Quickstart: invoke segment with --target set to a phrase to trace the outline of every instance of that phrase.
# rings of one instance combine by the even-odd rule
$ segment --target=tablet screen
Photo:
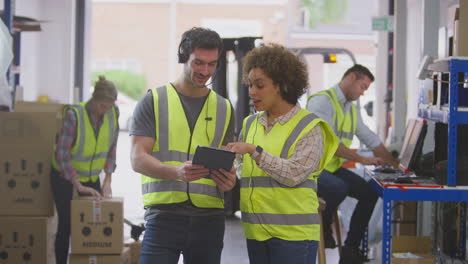
[[[235,158],[235,152],[227,150],[216,148],[204,146],[197,146],[197,147],[192,163],[197,164],[203,165],[207,168],[212,169],[218,169],[222,168],[228,171],[230,171],[233,165],[233,162]]]

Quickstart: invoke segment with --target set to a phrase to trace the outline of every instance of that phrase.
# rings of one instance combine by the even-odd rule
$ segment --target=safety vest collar
[[[168,92],[176,93],[175,88],[170,84],[165,85],[167,86],[155,89],[158,99],[158,121],[159,123],[157,127],[156,138],[158,139],[159,147],[158,151],[164,153],[170,154],[169,141],[169,105]],[[216,100],[216,110],[215,129],[213,139],[210,144],[211,147],[218,147],[221,145],[226,126],[227,120],[227,111],[228,107],[226,101],[218,96],[217,94],[210,91],[207,101],[212,100],[210,101]],[[154,155],[160,156],[160,154],[156,154]]]
[[[288,154],[291,148],[298,138],[300,134],[314,119],[318,118],[318,116],[312,113],[309,113],[303,117],[297,124],[286,140],[280,153],[280,157],[284,159],[288,158]],[[260,117],[260,114],[264,114],[264,112],[249,116],[245,123],[245,128],[243,134],[243,138],[245,139],[249,132],[253,122]]]

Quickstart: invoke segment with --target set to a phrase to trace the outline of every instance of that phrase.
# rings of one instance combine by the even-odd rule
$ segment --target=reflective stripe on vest
[[[310,223],[315,223],[320,224],[319,214],[294,214],[290,215],[278,214],[254,213],[248,213],[242,212],[242,220],[244,223],[266,225],[291,225],[289,226],[298,225],[310,225]],[[312,240],[312,236],[308,239],[303,240]]]
[[[240,183],[242,189],[242,187],[247,188],[250,186],[260,187],[267,188],[279,188],[277,187],[284,188],[309,188],[315,191],[316,193],[317,189],[317,184],[315,180],[308,179],[302,183],[296,186],[292,187],[287,186],[276,181],[273,178],[269,177],[251,177],[247,178],[241,178]]]
[[[273,237],[294,241],[307,240],[319,240],[318,200],[316,195],[317,185],[316,178],[331,159],[338,145],[338,141],[329,125],[321,119],[306,110],[301,109],[293,118],[281,125],[278,121],[266,136],[265,127],[257,122],[260,114],[247,117],[242,127],[244,142],[262,146],[264,150],[272,155],[287,159],[291,157],[299,140],[312,130],[317,124],[321,127],[324,138],[324,153],[317,171],[310,171],[307,181],[293,187],[289,187],[279,183],[259,168],[249,155],[244,155],[241,184],[241,206],[243,226],[247,238],[263,241]]]
[[[80,182],[86,182],[90,181],[95,182],[99,179],[100,172],[104,169],[108,154],[117,132],[117,121],[115,109],[114,107],[104,115],[102,124],[96,137],[86,106],[88,102],[84,102],[77,105],[67,107],[64,111],[71,109],[75,112],[77,118],[76,129],[76,137],[75,142],[71,150],[71,162],[78,175]],[[60,171],[60,169],[54,155],[52,161],[54,168]]]
[[[224,139],[232,113],[229,101],[213,92],[209,93],[191,133],[181,101],[174,87],[169,84],[152,90],[155,115],[156,139],[151,155],[166,164],[177,166],[188,160],[192,160],[197,145],[220,147]],[[195,206],[206,208],[224,208],[223,192],[219,190],[213,180],[208,177],[189,183],[177,180],[156,179],[142,175],[142,185],[143,201],[145,206],[160,204],[179,203],[190,199]],[[207,121],[207,117],[212,118]]]
[[[330,88],[309,97],[308,101],[313,97],[319,95],[324,95],[328,97],[334,108],[333,122],[334,130],[336,134],[340,140],[346,147],[350,147],[357,128],[357,110],[354,104],[351,102],[351,109],[345,115],[343,110],[339,102],[334,89]],[[334,156],[332,161],[328,165],[326,168],[327,171],[334,172],[341,167],[345,160],[337,156]]]

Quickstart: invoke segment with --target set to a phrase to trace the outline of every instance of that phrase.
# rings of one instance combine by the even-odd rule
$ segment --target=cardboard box
[[[394,236],[392,239],[392,264],[435,264],[435,258],[431,255],[432,244],[431,237],[413,236]],[[394,257],[393,253],[406,253],[409,252],[413,254],[422,257],[420,258],[398,258]]]
[[[127,247],[130,249],[131,259],[131,264],[139,264],[141,245],[141,241],[135,241],[137,242],[125,243],[125,247]]]
[[[400,205],[398,211],[399,216],[395,219],[396,225],[395,231],[396,235],[405,236],[415,236],[417,230],[416,226],[417,226],[417,201],[399,201]]]
[[[120,254],[123,248],[123,198],[115,198],[99,200],[95,200],[90,198],[80,198],[72,200],[71,217],[71,252],[74,254]]]
[[[453,32],[454,30],[453,43],[453,56],[468,56],[468,27],[465,25],[468,25],[468,0],[459,0],[460,7],[456,9],[454,25]]]
[[[50,172],[51,160],[54,150],[55,138],[57,127],[56,117],[54,113],[8,113],[0,112],[0,201],[0,216],[48,216],[52,215],[54,211],[50,186]]]
[[[64,106],[66,106],[64,104],[50,103],[37,102],[29,101],[17,101],[15,104],[15,111],[13,112],[53,112],[57,113],[57,118],[61,119]]]
[[[28,112],[51,113],[55,113],[57,121],[57,126],[56,124],[57,132],[61,132],[60,131],[63,125],[63,112],[65,106],[67,106],[63,104],[49,103],[36,102],[24,101],[17,101],[15,104],[14,112]]]
[[[0,217],[0,264],[26,263],[43,264],[55,264],[55,254],[53,250],[54,237],[54,230],[50,218],[42,217]]]
[[[126,247],[124,247],[121,254],[119,255],[73,255],[75,254],[70,255],[69,260],[69,264],[125,264],[131,264],[131,258],[130,249]]]

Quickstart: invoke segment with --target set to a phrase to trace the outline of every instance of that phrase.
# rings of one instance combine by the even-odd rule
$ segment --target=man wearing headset
[[[230,102],[207,87],[207,82],[214,75],[222,48],[222,40],[216,32],[205,28],[193,28],[183,33],[178,54],[179,63],[184,63],[184,69],[178,79],[163,86],[149,91],[139,102],[135,109],[130,133],[132,137],[131,161],[133,169],[141,174],[143,201],[145,208],[146,229],[142,243],[140,260],[141,264],[158,263],[177,264],[182,252],[185,263],[197,263],[220,264],[224,233],[224,209],[223,193],[233,188],[236,181],[235,170],[210,170],[200,165],[196,165],[191,162],[197,145],[220,147],[232,141],[234,134],[234,124],[233,111]]]

